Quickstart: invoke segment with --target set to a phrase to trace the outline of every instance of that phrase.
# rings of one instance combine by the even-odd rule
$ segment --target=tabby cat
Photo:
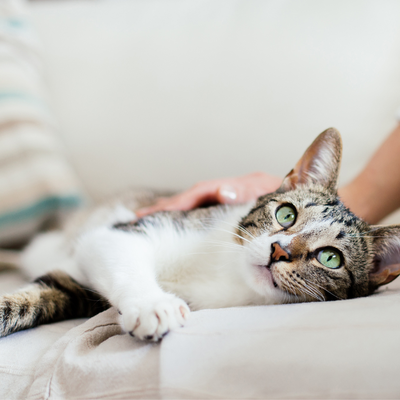
[[[169,331],[184,324],[190,310],[238,306],[345,299],[371,295],[379,286],[389,283],[400,273],[400,226],[371,226],[351,213],[338,198],[336,187],[342,148],[340,134],[332,127],[319,135],[285,179],[278,191],[260,197],[256,202],[237,206],[220,205],[191,211],[162,212],[137,220],[132,205],[117,204],[96,210],[71,233],[71,229],[39,236],[24,252],[21,262],[25,271],[37,277],[31,285],[21,291],[0,297],[0,337],[38,325],[71,318],[90,317],[111,306],[118,308],[121,327],[131,335],[143,340],[158,341]]]

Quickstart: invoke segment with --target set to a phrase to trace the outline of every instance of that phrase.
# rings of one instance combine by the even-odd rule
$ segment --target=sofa
[[[340,185],[353,179],[397,122],[396,113],[400,104],[400,2],[371,0],[190,0],[69,0],[51,1],[39,0],[26,3],[29,21],[40,39],[49,102],[57,124],[54,134],[63,144],[65,155],[88,204],[130,187],[149,187],[182,190],[201,180],[265,171],[284,177],[316,135],[332,125],[342,133],[344,148]],[[72,320],[45,325],[0,339],[0,398],[9,399],[392,399],[400,398],[400,279],[370,297],[341,301],[195,311],[186,326],[167,335],[160,343],[142,343],[121,332],[114,308],[89,319]],[[0,272],[0,293],[12,292],[29,281],[19,270],[10,269]],[[390,216],[384,223],[400,223],[399,213]]]

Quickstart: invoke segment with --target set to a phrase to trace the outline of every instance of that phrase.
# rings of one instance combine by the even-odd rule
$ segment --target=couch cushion
[[[352,398],[375,399],[394,399],[400,392],[400,381],[397,376],[400,368],[399,348],[400,322],[397,317],[400,312],[400,290],[392,288],[371,297],[342,301],[194,311],[187,325],[170,333],[158,344],[141,342],[119,331],[116,309],[111,309],[91,319],[71,330],[52,346],[37,365],[35,377],[28,398],[37,399],[44,397],[62,399],[76,398],[143,399],[149,398],[178,399],[347,399]]]
[[[78,182],[63,154],[63,150],[55,134],[58,128],[52,114],[44,82],[44,68],[41,57],[40,47],[25,15],[23,4],[20,0],[3,0],[0,7],[0,182],[0,245],[7,245],[25,240],[43,224],[74,208],[80,203],[81,197]]]

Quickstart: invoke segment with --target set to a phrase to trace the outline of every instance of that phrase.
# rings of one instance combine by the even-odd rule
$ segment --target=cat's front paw
[[[189,308],[185,302],[172,294],[165,294],[154,299],[148,300],[133,301],[124,306],[119,309],[120,317],[120,321],[122,328],[132,336],[136,337],[142,340],[157,341],[161,339],[171,330],[178,327],[183,326],[190,313]]]

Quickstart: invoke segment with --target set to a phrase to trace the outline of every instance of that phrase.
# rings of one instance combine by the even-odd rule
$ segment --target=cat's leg
[[[29,286],[15,293],[0,296],[0,337],[6,336],[10,334],[21,330],[31,328],[43,324],[76,318],[91,317],[104,310],[110,307],[108,302],[92,291],[85,288],[65,273],[60,271],[56,271],[45,275],[37,279]]]
[[[76,249],[77,260],[87,278],[89,284],[119,310],[121,327],[132,335],[141,339],[157,341],[163,337],[168,331],[184,324],[189,312],[187,304],[181,299],[170,293],[164,292],[156,281],[155,258],[155,249],[150,239],[142,233],[132,232],[125,232],[117,229],[101,228],[86,234],[80,239]]]

